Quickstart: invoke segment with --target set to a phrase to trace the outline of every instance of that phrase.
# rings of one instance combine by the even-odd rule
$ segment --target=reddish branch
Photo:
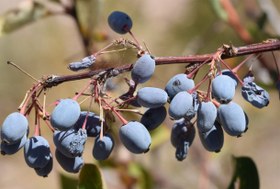
[[[43,85],[48,88],[58,85],[64,82],[79,80],[94,77],[92,76],[109,77],[113,77],[116,73],[118,74],[129,71],[133,68],[133,64],[127,64],[122,66],[103,69],[93,70],[87,72],[70,75],[62,76],[56,76],[52,75],[43,81]],[[247,55],[261,53],[269,51],[273,51],[280,50],[280,41],[275,39],[271,39],[273,40],[268,40],[261,43],[257,43],[249,45],[237,47],[226,45],[222,46],[222,52],[221,59],[227,59]],[[210,54],[196,55],[169,57],[155,57],[156,65],[177,64],[183,64],[181,63],[190,64],[198,64],[206,62],[210,62],[213,58],[215,52]]]

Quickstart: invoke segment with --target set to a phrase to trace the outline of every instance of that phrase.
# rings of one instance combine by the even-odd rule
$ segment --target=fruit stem
[[[205,75],[201,81],[193,88],[187,91],[187,92],[191,94],[199,88],[209,77],[208,73],[206,74]]]
[[[42,87],[42,83],[40,82],[38,83],[30,89],[28,93],[26,94],[28,94],[26,98],[23,100],[26,100],[22,102],[20,109],[20,113],[24,115],[25,113],[26,108],[30,99],[36,91],[40,89]]]
[[[207,59],[198,66],[192,71],[188,74],[187,73],[187,78],[193,78],[194,76],[198,71],[201,67],[207,63],[209,63],[207,62],[213,58],[211,57],[210,57]]]
[[[90,80],[84,88],[77,94],[72,98],[73,100],[77,101],[78,98],[88,89],[92,82],[92,80]]]
[[[118,118],[123,124],[124,125],[125,125],[129,122],[124,118],[123,117],[118,111],[119,110],[117,110],[112,106],[110,106],[103,98],[102,101],[103,102],[109,107],[110,107],[111,111],[115,113]]]
[[[128,30],[128,32],[131,36],[135,42],[137,46],[138,49],[141,50],[142,50],[142,48],[140,44],[133,33],[132,32],[131,30]]]
[[[40,125],[40,121],[38,109],[37,105],[35,105],[35,129],[34,136],[40,136],[41,134]]]
[[[214,99],[211,100],[211,102],[217,107],[215,108],[219,108],[220,104],[219,102]]]
[[[101,49],[95,53],[91,54],[95,57],[96,57],[101,54],[106,50],[116,44],[114,43],[116,42],[111,42],[111,43]]]
[[[42,111],[43,115],[43,119],[46,119],[46,92],[44,92],[43,101],[43,113]]]
[[[220,58],[219,57],[219,61],[228,69],[233,73],[243,87],[243,82],[238,75],[234,72],[232,70],[228,65],[226,62],[225,62]]]

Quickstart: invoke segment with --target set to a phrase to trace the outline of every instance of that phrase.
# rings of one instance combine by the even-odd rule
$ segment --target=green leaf
[[[237,184],[239,189],[259,189],[260,185],[259,182],[259,178],[257,168],[253,160],[249,157],[233,157],[235,164],[235,170],[230,184],[228,188],[229,189],[235,189]]]
[[[64,189],[77,189],[78,181],[77,179],[73,178],[70,177],[63,174],[58,175],[60,176],[60,183],[61,187],[59,188]]]
[[[104,189],[103,180],[102,182],[102,177],[101,173],[99,169],[96,165],[92,164],[85,164],[82,169],[79,175],[79,189]]]

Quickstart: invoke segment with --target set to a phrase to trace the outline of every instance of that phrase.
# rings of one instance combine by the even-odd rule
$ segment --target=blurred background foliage
[[[131,16],[134,22],[132,30],[138,40],[145,43],[154,56],[176,56],[207,53],[213,52],[223,44],[231,44],[237,46],[255,42],[259,42],[271,38],[279,38],[280,34],[280,2],[276,0],[208,0],[144,0],[140,1],[120,0],[6,0],[0,0],[0,101],[0,120],[4,119],[7,114],[16,110],[26,92],[32,85],[33,81],[6,63],[9,60],[14,62],[39,79],[50,74],[59,75],[73,74],[66,68],[69,62],[79,60],[83,57],[97,51],[113,40],[128,36],[121,36],[110,30],[107,24],[107,17],[113,10],[122,10]],[[229,184],[234,173],[234,167],[232,156],[249,156],[254,160],[258,168],[261,188],[279,188],[280,153],[278,146],[280,133],[279,128],[279,102],[278,93],[274,86],[277,78],[276,66],[270,53],[264,53],[259,60],[251,59],[248,63],[248,67],[254,61],[253,69],[259,82],[268,89],[271,97],[271,104],[266,108],[261,110],[253,108],[249,104],[242,100],[240,94],[235,96],[235,101],[239,103],[247,113],[250,119],[249,130],[242,138],[225,137],[225,143],[221,152],[217,154],[210,153],[204,150],[197,136],[189,152],[187,159],[182,162],[177,162],[174,155],[175,151],[169,141],[170,129],[173,123],[167,118],[162,126],[152,133],[153,138],[152,149],[149,153],[141,155],[131,155],[120,143],[116,146],[109,160],[102,162],[96,162],[91,155],[93,140],[88,140],[84,156],[87,163],[95,163],[100,169],[100,174],[103,180],[104,188],[124,189],[137,188],[147,189],[152,188],[168,189],[197,188],[226,188]],[[55,161],[54,171],[46,178],[38,177],[32,169],[27,168],[21,151],[12,156],[0,156],[0,189],[67,188],[76,188],[78,175],[66,174]],[[155,86],[163,88],[170,77],[177,73],[184,72],[184,65],[167,65],[157,67],[155,76],[144,86]],[[83,86],[84,81],[76,81],[63,84],[48,91],[48,101],[50,105],[55,99],[70,97]],[[115,54],[110,54],[100,61],[92,69],[99,67],[114,66],[131,63],[136,59],[131,52],[121,51]],[[123,92],[127,89],[123,81],[130,74],[125,74],[113,80],[113,85],[116,89],[112,94]],[[43,127],[42,135],[52,142],[51,132]],[[235,58],[226,61],[232,66],[236,65],[244,58]],[[139,119],[139,116],[125,115],[129,119]],[[249,68],[245,68],[239,72],[242,77]],[[118,123],[111,126],[111,130],[116,131]],[[279,64],[279,52],[275,52]],[[32,120],[30,124],[32,133]],[[53,143],[49,142],[53,149]]]

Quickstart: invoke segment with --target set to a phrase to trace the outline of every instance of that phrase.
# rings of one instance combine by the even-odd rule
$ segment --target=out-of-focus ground
[[[225,137],[225,143],[221,152],[217,154],[209,153],[203,149],[197,136],[186,160],[179,162],[175,159],[175,151],[168,140],[158,148],[144,155],[138,155],[134,157],[135,161],[141,162],[152,174],[160,185],[158,188],[171,188],[175,189],[192,188],[225,188],[230,180],[233,169],[232,156],[249,156],[256,162],[259,173],[261,188],[278,188],[280,183],[280,157],[279,144],[280,140],[279,119],[280,104],[278,94],[275,89],[269,89],[271,101],[268,107],[261,109],[254,108],[242,99],[239,88],[234,100],[238,102],[245,110],[250,120],[248,132],[242,138]],[[112,40],[122,37],[112,32],[106,24],[108,14],[114,10],[122,10],[128,13],[134,20],[133,32],[140,41],[144,41],[154,55],[159,56],[182,55],[213,52],[224,43],[238,45],[245,45],[228,25],[217,18],[210,5],[204,1],[184,0],[147,0],[137,1],[121,0],[117,2],[109,0],[107,1],[99,1],[99,16],[96,31],[102,33],[107,33]],[[15,62],[37,78],[51,74],[68,74],[72,73],[67,68],[67,63],[79,59],[85,55],[84,48],[77,26],[71,17],[60,14],[39,19],[8,34],[0,36],[0,123],[10,113],[16,110],[26,92],[32,85],[33,81],[12,67],[6,64],[7,60]],[[59,181],[59,173],[63,172],[55,160],[54,169],[47,178],[38,177],[25,163],[22,150],[12,156],[0,156],[0,189],[42,189],[49,188],[56,189],[60,188]],[[183,71],[184,65],[158,66],[155,77],[145,85],[150,86],[155,86],[163,88],[165,84],[172,75]],[[59,98],[71,97],[77,91],[83,87],[83,81],[67,83],[49,90],[48,95],[49,102]],[[17,0],[0,0],[0,15],[23,1]],[[111,173],[104,172],[108,188],[123,188],[114,178]],[[93,162],[91,155],[93,141],[91,140],[87,143],[84,156],[87,163]],[[49,140],[53,152],[54,148],[50,131],[43,128],[43,135]],[[172,124],[171,120],[166,119],[165,125],[170,128]],[[267,80],[263,74],[255,76],[260,80]],[[242,6],[238,6],[241,18],[246,14],[242,12]],[[249,27],[252,23],[244,18],[244,24]],[[97,46],[103,46],[107,43],[97,42]],[[123,150],[120,156],[126,156],[127,152]],[[232,64],[237,64],[236,60],[227,61]],[[30,122],[31,134],[33,128]],[[119,63],[124,59],[120,58]]]

